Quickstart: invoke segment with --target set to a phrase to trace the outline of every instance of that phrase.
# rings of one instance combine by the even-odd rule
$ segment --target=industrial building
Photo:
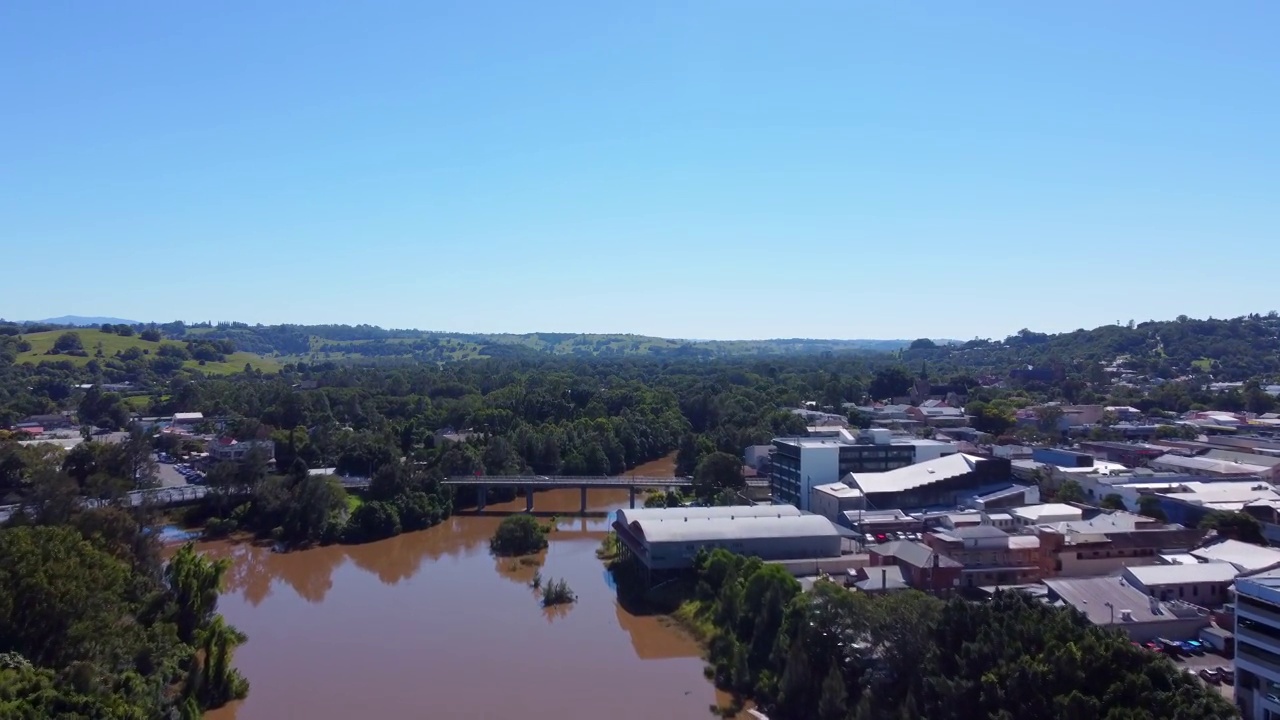
[[[1113,576],[1092,578],[1061,578],[1044,580],[1043,584],[1049,588],[1049,601],[1055,605],[1072,607],[1081,612],[1095,625],[1122,631],[1133,641],[1146,642],[1161,637],[1175,639],[1195,638],[1211,622],[1208,611],[1189,603],[1178,601],[1164,602],[1146,595],[1122,578]]]
[[[771,484],[774,497],[780,501],[792,504],[804,510],[810,510],[811,493],[815,486],[826,485],[840,481],[850,474],[884,472],[958,453],[958,447],[953,444],[898,435],[886,429],[870,429],[855,433],[842,428],[833,437],[778,438],[773,441],[775,451],[772,456]]]
[[[810,494],[809,510],[813,513],[827,518],[833,521],[839,521],[841,513],[860,509],[864,505],[861,491],[850,487],[842,483],[832,483],[813,487]]]
[[[796,507],[784,505],[618,510],[613,528],[628,554],[650,572],[690,569],[699,551],[719,548],[769,561],[838,558],[842,555],[841,534],[829,520],[820,516],[802,513]]]
[[[1162,600],[1181,600],[1204,607],[1213,608],[1219,607],[1228,600],[1228,590],[1234,582],[1239,572],[1234,565],[1224,562],[1210,562],[1191,565],[1153,565],[1126,568],[1121,576],[1133,586],[1147,595]]]

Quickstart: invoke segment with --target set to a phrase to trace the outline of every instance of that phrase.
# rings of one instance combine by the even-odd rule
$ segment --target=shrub
[[[576,594],[573,592],[564,579],[553,579],[546,582],[545,586],[542,590],[542,603],[544,607],[548,607],[561,604],[568,604],[576,601]]]
[[[545,530],[532,515],[523,514],[506,517],[500,524],[490,542],[490,551],[499,556],[514,556],[534,554],[546,548],[548,544]]]

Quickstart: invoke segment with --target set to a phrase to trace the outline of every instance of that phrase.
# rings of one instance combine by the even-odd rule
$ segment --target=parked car
[[[1213,668],[1201,668],[1198,673],[1201,678],[1207,682],[1214,685],[1220,684],[1222,680],[1217,670]]]
[[[1176,657],[1182,655],[1182,649],[1176,642],[1163,638],[1157,638],[1156,642],[1159,644],[1161,650],[1166,654]]]
[[[1220,666],[1216,668],[1216,670],[1222,682],[1228,685],[1234,685],[1234,680],[1235,678],[1233,670],[1224,666]]]
[[[1153,641],[1147,641],[1142,647],[1152,652],[1157,653],[1161,653],[1162,651],[1161,646],[1157,643]]]
[[[1196,640],[1189,640],[1185,643],[1190,646],[1191,651],[1198,656],[1204,655],[1206,649],[1203,642]]]
[[[1188,641],[1175,641],[1184,656],[1191,656],[1195,654],[1194,650]]]

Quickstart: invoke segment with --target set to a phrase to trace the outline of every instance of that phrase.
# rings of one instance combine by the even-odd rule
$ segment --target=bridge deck
[[[694,483],[691,478],[683,477],[609,476],[455,476],[443,481],[443,485],[466,486],[501,486],[505,485],[541,487],[665,487],[690,486]]]

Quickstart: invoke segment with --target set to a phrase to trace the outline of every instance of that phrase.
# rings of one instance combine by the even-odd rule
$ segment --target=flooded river
[[[285,554],[247,544],[213,543],[203,546],[210,554],[231,557],[235,562],[219,607],[228,620],[250,636],[236,653],[236,665],[252,683],[249,699],[206,715],[213,720],[394,718],[557,719],[595,718],[630,719],[707,718],[718,696],[703,676],[697,644],[651,617],[633,617],[618,606],[610,579],[594,554],[608,527],[604,518],[563,518],[536,567],[492,558],[486,544],[501,518],[463,515],[431,529],[361,546],[335,546]],[[565,578],[580,598],[576,604],[544,611],[528,582],[537,570],[546,578]],[[577,489],[538,493],[537,510],[576,512],[581,501]],[[590,509],[604,511],[626,506],[627,491],[593,490],[588,492]],[[670,475],[670,460],[638,468],[635,474]],[[524,498],[489,510],[524,510]]]

